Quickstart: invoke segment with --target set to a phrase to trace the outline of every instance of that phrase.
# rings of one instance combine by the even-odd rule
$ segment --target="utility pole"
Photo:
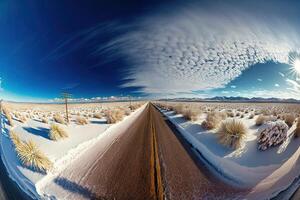
[[[68,108],[68,99],[71,98],[72,95],[70,93],[64,92],[63,91],[62,96],[64,99],[65,103],[66,115],[66,119],[67,123],[69,123]]]

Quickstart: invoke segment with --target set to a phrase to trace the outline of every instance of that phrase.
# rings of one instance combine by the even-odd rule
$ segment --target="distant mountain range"
[[[271,103],[275,102],[286,103],[300,103],[300,100],[295,99],[291,98],[287,99],[275,98],[268,98],[256,97],[252,98],[240,97],[235,97],[219,96],[215,96],[217,97],[205,98],[177,98],[161,99],[159,100],[178,101],[188,101],[195,102],[199,101],[216,102],[267,102]]]

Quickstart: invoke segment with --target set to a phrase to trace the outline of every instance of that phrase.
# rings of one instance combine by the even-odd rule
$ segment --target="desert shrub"
[[[44,117],[44,118],[41,119],[42,123],[44,123],[48,124],[48,119]]]
[[[240,118],[244,118],[244,114],[242,114],[241,113]]]
[[[254,117],[254,115],[255,114],[251,113],[248,118],[251,119],[255,118]]]
[[[270,116],[260,115],[256,118],[255,122],[256,126],[260,126],[265,123],[271,120]]]
[[[68,136],[67,132],[61,127],[60,126],[56,124],[52,124],[49,132],[49,137],[51,140],[55,140],[56,141],[60,139],[67,138]]]
[[[47,157],[37,146],[33,141],[29,140],[28,142],[23,142],[14,132],[10,132],[10,137],[14,145],[17,155],[21,162],[24,166],[32,168],[39,171],[46,172],[51,169],[53,164],[52,163]]]
[[[296,118],[293,114],[285,114],[283,117],[286,124],[290,127],[292,126]]]
[[[196,121],[197,119],[198,114],[199,116],[200,111],[188,109],[186,108],[187,109],[183,109],[182,112],[183,117],[187,119],[188,120]]]
[[[22,116],[19,117],[19,121],[22,123],[24,123],[28,120],[27,119],[26,117],[22,115]]]
[[[261,150],[265,150],[270,147],[273,146],[275,146],[281,143],[286,140],[287,136],[287,133],[289,128],[287,124],[283,121],[277,121],[275,122],[267,122],[266,125],[267,126],[260,130],[259,129],[260,134],[258,138],[258,144],[259,144],[258,148]]]
[[[10,114],[6,115],[6,116],[8,123],[8,125],[13,126],[14,124],[13,120]]]
[[[100,119],[102,118],[102,114],[100,113],[96,113],[92,116],[95,118]]]
[[[226,115],[225,117],[224,113],[220,112],[211,112],[207,114],[206,120],[201,123],[203,124],[201,124],[203,128],[208,129],[212,129],[217,128],[219,124],[220,124],[222,120],[226,119]]]
[[[10,134],[10,138],[14,145],[18,145],[22,142],[18,135],[13,131],[11,129]]]
[[[242,142],[245,137],[247,133],[247,129],[245,125],[242,122],[242,121],[234,119],[223,120],[217,132],[217,135],[220,143],[228,147],[236,149],[240,147],[242,143]]]
[[[294,132],[294,136],[296,137],[300,137],[300,120],[298,117],[296,124],[296,128]]]
[[[107,121],[108,124],[112,124],[122,120],[125,114],[124,110],[116,109],[118,110],[109,111],[108,110],[105,114]]]
[[[238,117],[242,114],[239,112],[238,112],[236,113],[236,117]]]
[[[129,109],[133,111],[137,109],[142,105],[139,104],[133,104],[129,106]]]
[[[65,124],[65,122],[64,118],[60,115],[57,114],[53,116],[54,121],[58,123]]]
[[[79,125],[83,125],[88,124],[88,122],[86,118],[82,117],[77,117],[76,119],[76,123]]]
[[[228,113],[227,111],[227,116],[233,118],[234,117],[234,113],[230,111]]]

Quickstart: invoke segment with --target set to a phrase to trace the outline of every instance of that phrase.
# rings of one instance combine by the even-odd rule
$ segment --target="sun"
[[[294,63],[293,64],[294,70],[299,76],[300,72],[300,59],[295,59]]]

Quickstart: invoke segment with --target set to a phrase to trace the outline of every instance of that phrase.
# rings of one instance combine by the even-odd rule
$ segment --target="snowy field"
[[[130,118],[144,102],[132,103],[131,108],[129,102],[121,103],[82,104],[70,104],[69,108],[70,118],[69,123],[66,123],[64,109],[64,105],[34,104],[24,104],[10,103],[4,104],[7,113],[1,115],[1,152],[3,161],[9,172],[9,174],[26,193],[33,197],[38,197],[41,193],[40,189],[57,175],[61,171],[71,164],[75,159],[98,142],[102,140],[106,141],[109,136],[108,132],[128,118]],[[40,151],[44,153],[49,159],[53,163],[53,167],[48,172],[41,172],[22,164],[17,156],[13,143],[10,137],[11,132],[15,133],[22,141],[32,141],[36,144]],[[52,140],[49,135],[52,124],[56,124],[62,128],[68,135],[68,137],[60,140]],[[108,114],[106,114],[118,110],[122,111],[116,122],[108,123]],[[55,116],[61,116],[62,122],[55,121]],[[78,119],[85,119],[82,125]],[[6,115],[10,116],[12,120],[9,121]]]
[[[166,109],[175,106],[181,103],[163,103],[164,109],[161,109],[162,113],[168,117],[172,123],[176,125],[179,130],[192,145],[201,153],[204,158],[219,175],[225,180],[237,186],[250,189],[247,199],[267,199],[277,194],[288,187],[300,173],[300,164],[299,160],[300,150],[299,146],[300,142],[300,138],[294,138],[294,132],[296,128],[296,122],[291,126],[287,133],[287,139],[282,143],[276,146],[271,147],[264,151],[258,149],[258,137],[261,131],[266,128],[267,123],[260,125],[256,125],[256,120],[262,112],[269,111],[264,115],[278,115],[273,121],[280,120],[279,115],[286,112],[294,113],[296,118],[299,113],[299,109],[300,105],[270,104],[257,104],[209,103],[182,103],[180,107],[187,105],[187,109],[193,109],[198,111],[194,120],[188,120],[180,113],[173,109]],[[241,121],[247,129],[247,133],[240,148],[235,149],[227,147],[219,143],[217,135],[218,128],[206,129],[203,124],[207,117],[208,113],[215,112],[230,112],[226,118],[231,118]]]

